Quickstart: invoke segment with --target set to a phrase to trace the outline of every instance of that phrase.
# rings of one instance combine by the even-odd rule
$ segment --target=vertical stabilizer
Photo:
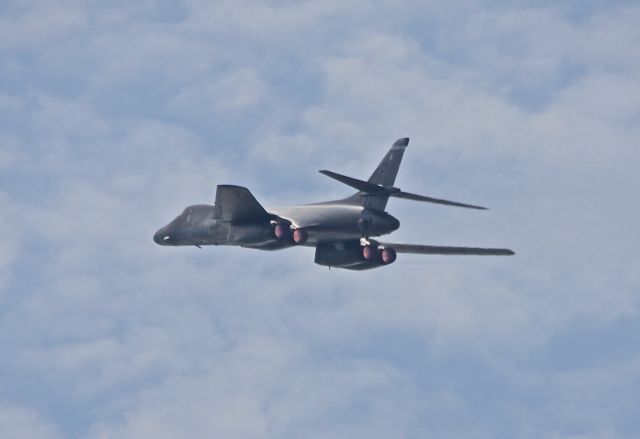
[[[368,183],[375,185],[387,187],[393,187],[405,149],[409,142],[409,138],[401,138],[396,141],[381,161],[368,180]],[[389,193],[376,194],[361,190],[344,201],[361,205],[365,207],[384,211],[389,197]]]
[[[389,187],[393,187],[405,149],[409,142],[409,138],[401,138],[394,143],[391,148],[384,157],[367,182],[374,184]]]

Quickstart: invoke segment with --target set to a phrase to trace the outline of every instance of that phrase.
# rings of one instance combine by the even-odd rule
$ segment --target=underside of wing
[[[217,185],[215,204],[216,218],[226,221],[235,221],[239,222],[260,220],[269,218],[269,215],[247,188],[239,186],[229,185]]]
[[[512,250],[508,249],[494,248],[457,247],[445,246],[417,245],[411,244],[380,243],[381,246],[393,248],[397,253],[403,253],[441,255],[467,255],[490,256],[510,256],[515,254]]]

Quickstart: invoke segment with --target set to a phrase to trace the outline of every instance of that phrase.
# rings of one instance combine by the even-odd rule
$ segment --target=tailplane
[[[394,143],[371,175],[367,182],[361,181],[362,185],[355,185],[351,184],[344,179],[336,178],[336,174],[332,175],[329,171],[321,172],[337,180],[356,188],[360,191],[348,198],[346,202],[357,204],[374,209],[384,211],[390,194],[386,189],[393,187],[405,150],[409,142],[409,138],[401,138]]]
[[[319,172],[358,190],[358,192],[343,201],[352,204],[357,204],[369,208],[384,211],[389,197],[394,197],[437,204],[476,209],[487,210],[483,207],[436,198],[404,192],[393,186],[397,175],[404,152],[409,142],[409,138],[401,138],[395,142],[367,181],[361,180],[325,170]]]

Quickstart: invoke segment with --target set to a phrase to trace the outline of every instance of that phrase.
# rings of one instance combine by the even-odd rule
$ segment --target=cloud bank
[[[640,360],[638,311],[640,284],[637,253],[640,117],[640,8],[632,2],[449,2],[327,1],[287,2],[223,1],[5,2],[0,9],[0,229],[0,436],[5,437],[569,437],[636,437],[640,428],[637,418]],[[218,183],[246,184],[265,206],[317,201],[344,195],[344,189],[314,172],[322,167],[364,178],[396,138],[412,137],[397,183],[402,189],[491,206],[481,213],[394,201],[388,207],[403,223],[394,240],[433,244],[510,246],[519,254],[511,259],[403,257],[389,268],[354,274],[315,266],[309,248],[267,254],[239,249],[168,249],[155,246],[150,236],[188,204],[211,201]]]

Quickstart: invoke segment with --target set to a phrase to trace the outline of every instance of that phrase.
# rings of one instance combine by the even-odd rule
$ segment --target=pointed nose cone
[[[154,234],[153,239],[155,243],[159,245],[163,245],[166,244],[167,237],[166,233],[164,229],[160,229]]]

